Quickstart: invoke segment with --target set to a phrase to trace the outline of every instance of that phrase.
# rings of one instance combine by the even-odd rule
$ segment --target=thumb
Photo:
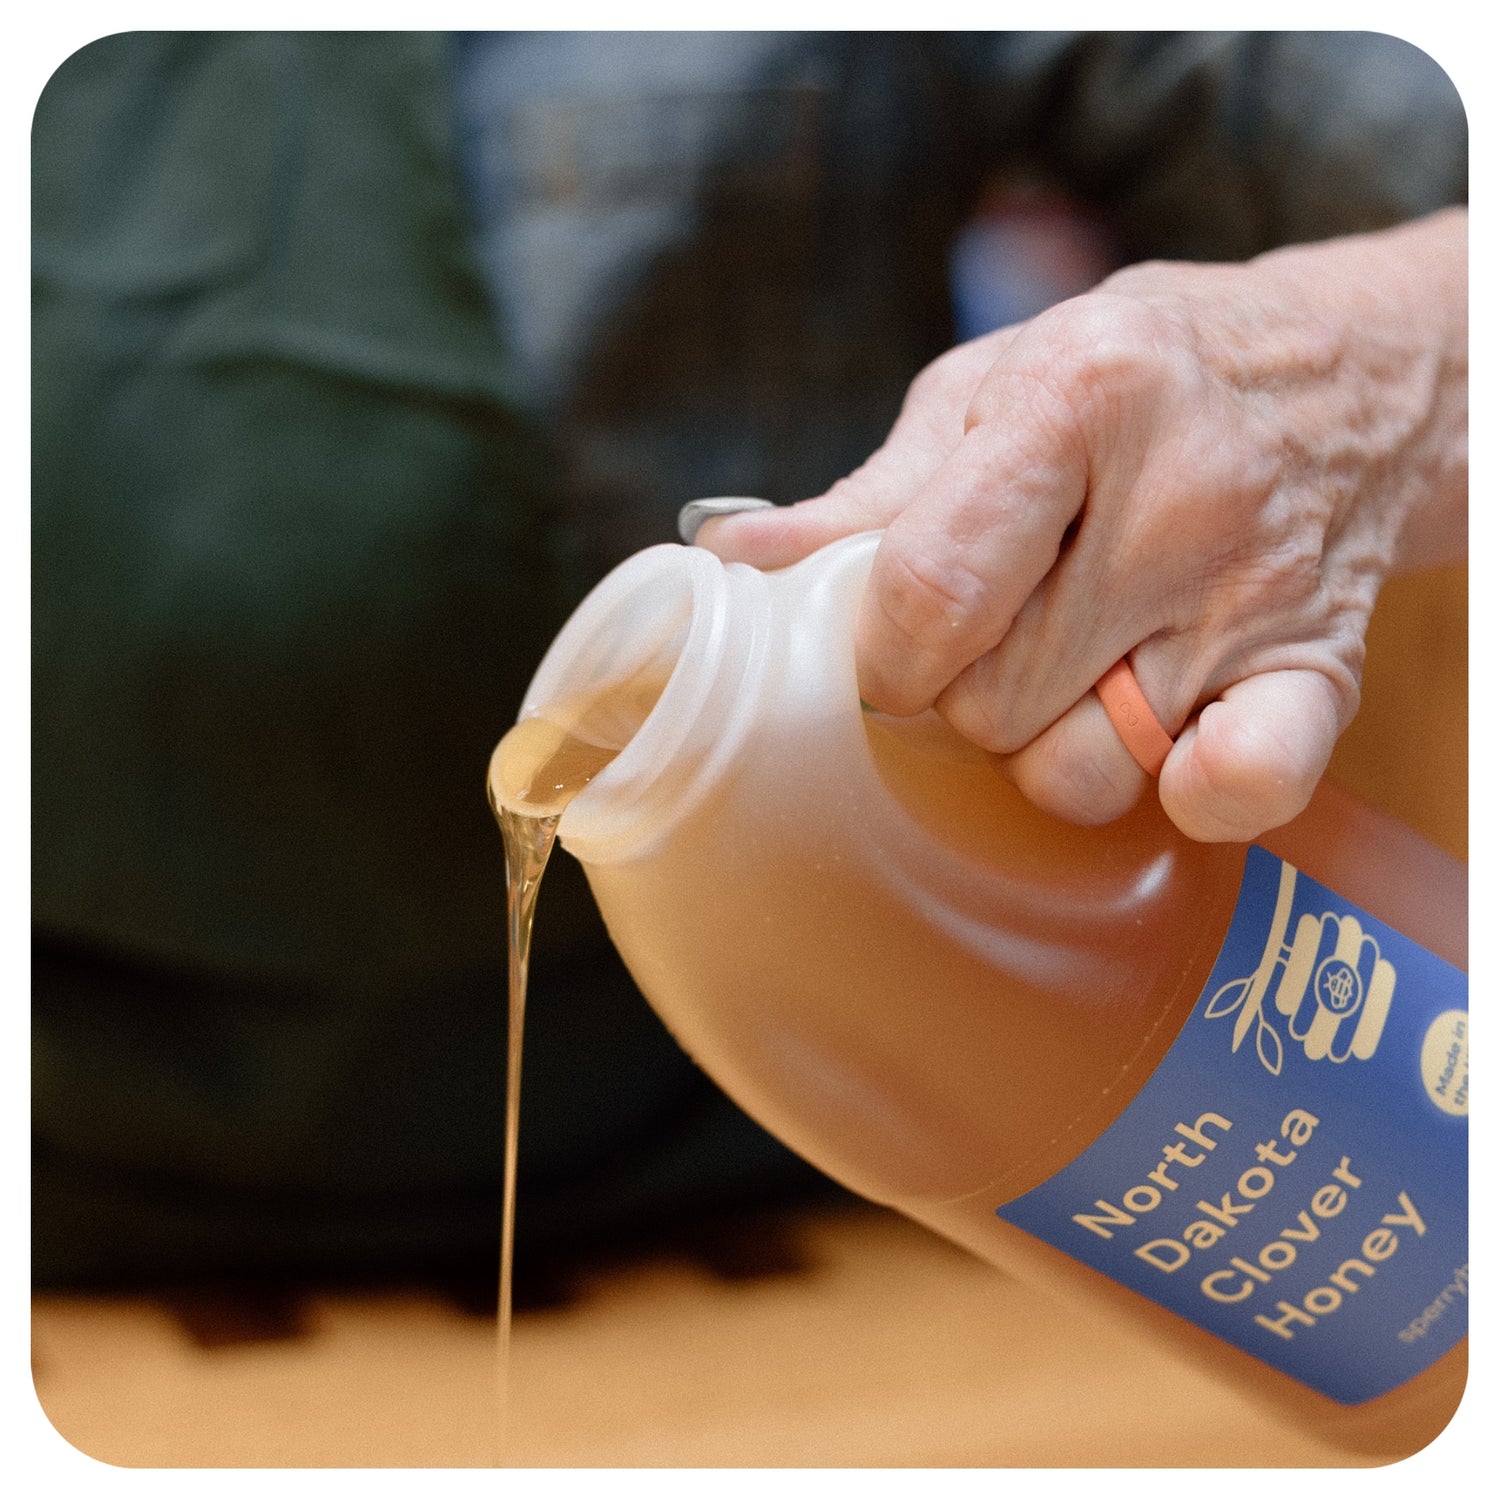
[[[1306,805],[1328,763],[1341,727],[1338,694],[1329,679],[1317,671],[1297,669],[1267,672],[1240,681],[1207,706],[1177,740],[1160,771],[1159,798],[1170,819],[1189,837],[1203,841],[1249,841],[1295,817]]]

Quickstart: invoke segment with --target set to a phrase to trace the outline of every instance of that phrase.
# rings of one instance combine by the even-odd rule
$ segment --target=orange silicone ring
[[[1163,727],[1148,704],[1128,663],[1123,658],[1109,669],[1096,684],[1096,692],[1121,740],[1137,763],[1151,776],[1159,773],[1174,742]]]

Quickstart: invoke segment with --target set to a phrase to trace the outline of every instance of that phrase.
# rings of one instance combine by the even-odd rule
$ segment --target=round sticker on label
[[[1450,1115],[1466,1116],[1468,1112],[1469,1078],[1468,1013],[1462,1010],[1449,1010],[1441,1013],[1430,1023],[1423,1042],[1420,1061],[1422,1077],[1427,1094],[1437,1107]]]

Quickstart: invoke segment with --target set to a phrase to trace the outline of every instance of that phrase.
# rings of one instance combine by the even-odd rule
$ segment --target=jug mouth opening
[[[570,727],[594,743],[620,751],[565,808],[558,835],[580,859],[602,862],[633,856],[640,839],[661,831],[654,826],[684,811],[694,782],[703,780],[704,758],[719,759],[723,726],[704,734],[705,711],[741,676],[725,658],[730,646],[730,569],[704,549],[665,543],[637,554],[616,567],[582,601],[545,655],[524,698],[520,719],[562,710]],[[760,577],[752,569],[735,567],[742,589]]]

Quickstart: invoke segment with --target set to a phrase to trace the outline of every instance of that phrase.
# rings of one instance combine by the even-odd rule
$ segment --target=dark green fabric
[[[35,1268],[39,1281],[296,1265],[353,1265],[494,1252],[503,1093],[503,864],[482,786],[486,762],[544,648],[586,584],[552,539],[546,450],[520,417],[471,254],[450,139],[442,38],[422,35],[129,35],[94,42],[58,69],[39,103],[34,125],[34,970]],[[680,1204],[726,1175],[812,1177],[722,1100],[665,1035],[615,960],[576,869],[550,877],[538,939],[522,1237],[538,1245]]]
[[[333,1273],[461,1267],[493,1272],[498,1238],[504,1055],[499,973],[484,972],[394,996],[343,997],[301,987],[245,985],[42,948],[37,957],[33,1266],[40,1283],[186,1278],[223,1273]],[[667,1037],[602,939],[541,964],[535,974],[527,1047],[517,1248],[520,1266],[717,1209],[827,1187],[820,1177],[738,1112]],[[548,876],[553,909],[585,898],[575,866],[566,861]]]
[[[292,978],[385,983],[491,957],[495,950],[493,882],[454,875],[493,870],[494,842],[480,792],[485,756],[563,612],[563,586],[545,543],[541,455],[511,411],[503,362],[470,261],[449,159],[438,41],[423,37],[131,37],[98,41],[65,63],[43,94],[35,125],[35,918],[53,935],[130,944],[141,955]],[[466,791],[473,816],[451,816]]]

